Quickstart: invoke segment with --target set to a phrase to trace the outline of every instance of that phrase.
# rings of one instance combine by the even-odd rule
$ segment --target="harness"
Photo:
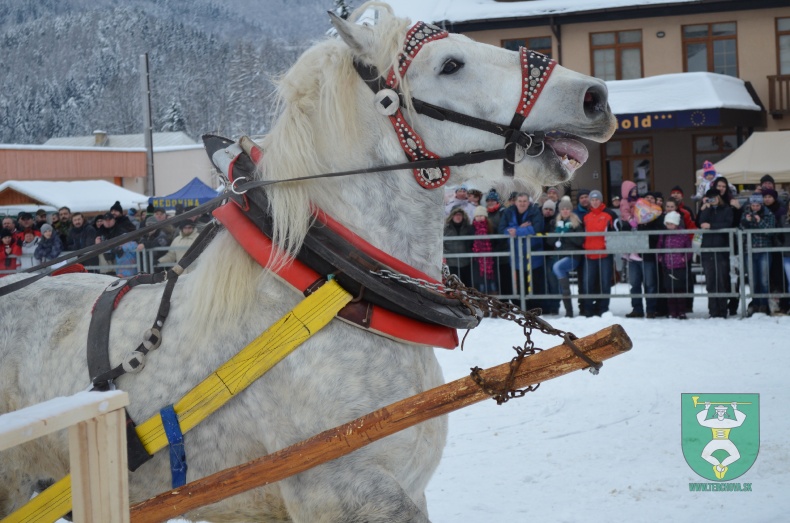
[[[163,407],[162,412],[137,426],[126,416],[131,471],[170,443],[174,482],[185,480],[186,465],[183,459],[183,435],[259,377],[335,317],[381,335],[415,343],[452,348],[458,344],[456,328],[475,328],[482,316],[480,310],[438,291],[442,284],[377,249],[317,209],[314,222],[294,263],[278,272],[279,276],[306,295],[306,299],[173,405]],[[406,102],[398,86],[415,56],[425,44],[447,37],[447,32],[419,21],[408,32],[396,73],[392,68],[383,79],[374,67],[354,62],[355,68],[373,92],[377,110],[389,117],[409,163],[274,181],[248,181],[263,153],[251,140],[243,138],[239,144],[216,136],[204,136],[204,142],[214,164],[229,177],[231,191],[176,218],[73,253],[68,258],[76,263],[164,226],[224,205],[213,214],[261,265],[267,262],[271,252],[272,221],[265,192],[249,190],[281,182],[411,168],[418,185],[428,189],[442,187],[450,177],[450,167],[503,158],[504,175],[513,176],[513,165],[527,156],[538,156],[545,150],[544,133],[519,130],[557,62],[521,48],[522,91],[516,112],[509,126],[466,115],[412,98],[409,103],[417,112],[440,121],[448,121],[503,136],[506,142],[502,150],[460,153],[442,159],[429,150],[400,111]],[[213,224],[193,244],[179,264],[167,272],[114,281],[97,300],[88,336],[88,370],[94,389],[106,389],[123,374],[141,371],[148,353],[158,348],[176,280],[217,232]],[[159,283],[167,281],[154,324],[144,335],[142,343],[113,368],[108,353],[111,313],[125,294],[139,284]],[[51,521],[67,513],[71,508],[70,476],[64,477],[2,522]],[[39,280],[46,273],[0,288],[0,297]],[[64,261],[57,258],[32,270]],[[517,146],[523,149],[523,157],[515,159]],[[173,444],[181,446],[179,457],[172,450]],[[404,339],[403,331],[412,333]]]
[[[503,173],[507,176],[514,177],[514,165],[524,158],[515,159],[517,146],[523,149],[523,154],[527,156],[539,156],[545,149],[545,133],[521,131],[521,127],[531,110],[556,65],[555,61],[542,54],[520,47],[519,53],[522,76],[522,89],[515,113],[509,125],[505,125],[461,113],[414,98],[409,99],[416,112],[440,121],[448,121],[505,137],[503,165]],[[383,77],[374,66],[355,61],[354,66],[360,76],[374,93],[375,106],[380,113],[388,117],[407,157],[412,161],[439,157],[426,148],[422,139],[407,122],[402,113],[401,107],[407,107],[405,97],[399,88],[399,78],[404,78],[411,63],[425,44],[448,37],[450,33],[433,25],[417,22],[407,33],[404,48],[398,58],[398,71],[392,68]],[[413,170],[416,181],[424,188],[429,189],[440,187],[446,183],[450,175],[449,167],[436,168],[417,168]]]

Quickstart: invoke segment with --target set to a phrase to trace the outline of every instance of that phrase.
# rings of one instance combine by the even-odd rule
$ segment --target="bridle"
[[[503,173],[507,176],[514,176],[514,165],[527,156],[539,156],[545,149],[545,133],[521,131],[521,127],[542,91],[557,62],[541,54],[521,47],[519,51],[522,76],[522,92],[514,115],[509,126],[464,114],[411,97],[411,105],[416,112],[440,121],[448,121],[492,133],[504,137]],[[355,61],[354,65],[358,73],[374,93],[374,104],[379,113],[388,116],[405,154],[411,162],[440,158],[424,145],[424,141],[404,118],[401,108],[406,106],[405,97],[399,88],[399,78],[404,78],[411,63],[425,44],[448,37],[450,33],[433,25],[417,22],[407,32],[403,48],[398,58],[397,73],[392,67],[385,76],[380,75],[376,67]],[[423,188],[430,189],[442,187],[450,177],[450,167],[413,168],[415,179]],[[516,149],[523,151],[521,157],[516,159]]]

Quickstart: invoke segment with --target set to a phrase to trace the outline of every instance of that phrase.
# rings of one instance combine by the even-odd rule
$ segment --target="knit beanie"
[[[569,210],[573,210],[573,205],[569,196],[563,196],[558,205],[559,210],[567,209]]]
[[[486,208],[483,206],[479,205],[475,207],[474,213],[474,217],[476,218],[480,216],[488,217],[488,212]]]
[[[680,222],[681,217],[679,213],[675,211],[671,211],[665,215],[664,222],[673,224],[677,226],[681,223]]]
[[[110,210],[115,210],[122,214],[123,214],[123,209],[119,201],[117,201],[111,206]]]
[[[543,205],[541,209],[551,209],[553,212],[556,208],[556,203],[552,200],[546,200]]]
[[[716,171],[714,165],[710,161],[706,160],[703,163],[703,177],[705,177],[709,175],[709,174],[714,176],[716,175]]]
[[[40,231],[42,234],[48,231],[53,231],[53,229],[52,225],[48,224],[43,224],[40,229]]]

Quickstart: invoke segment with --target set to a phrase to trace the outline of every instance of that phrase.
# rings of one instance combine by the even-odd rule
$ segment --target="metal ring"
[[[533,157],[537,157],[541,155],[545,150],[545,142],[540,142],[541,148],[541,149],[537,154],[531,155],[529,154],[529,150],[525,148],[525,156]],[[534,146],[534,141],[533,144]]]
[[[232,192],[237,195],[242,195],[246,193],[247,192],[246,190],[241,192],[237,191],[236,188],[236,184],[241,181],[243,180],[247,181],[247,177],[240,177],[235,179],[231,182],[230,187],[231,192]]]
[[[520,146],[515,142],[509,142],[505,144],[504,148],[507,152],[507,148],[509,145],[513,145],[519,147],[523,152],[522,157],[514,161],[509,160],[506,156],[504,159],[504,161],[512,165],[514,165],[523,161],[526,156],[527,156],[525,148]],[[514,158],[515,156],[515,150],[514,152]],[[531,143],[530,146],[531,148]]]

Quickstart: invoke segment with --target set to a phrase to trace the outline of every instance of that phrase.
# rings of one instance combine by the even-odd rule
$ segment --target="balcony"
[[[769,82],[769,112],[774,119],[781,119],[786,115],[790,115],[790,75],[775,75],[767,77]]]

